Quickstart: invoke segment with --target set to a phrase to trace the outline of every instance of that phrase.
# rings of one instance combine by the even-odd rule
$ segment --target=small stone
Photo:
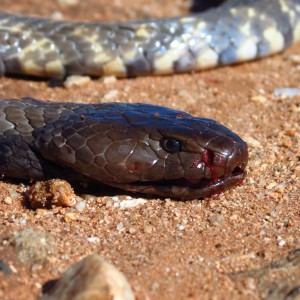
[[[64,86],[67,90],[68,89],[72,88],[76,86],[77,87],[83,87],[81,86],[86,85],[92,81],[90,77],[89,76],[71,75],[72,76],[68,76],[64,82]]]
[[[156,281],[154,281],[151,286],[151,290],[153,291],[157,291],[158,290],[160,286],[158,282]]]
[[[64,180],[56,179],[51,180],[38,182],[28,188],[27,195],[29,201],[32,208],[40,208],[51,207],[51,205],[60,206],[73,207],[76,202],[76,197],[72,188],[70,184]]]
[[[14,200],[18,199],[22,197],[20,193],[17,192],[12,190],[12,191],[9,192],[11,198]]]
[[[111,90],[102,97],[101,102],[105,102],[103,103],[108,102],[115,101],[118,95],[119,95],[119,91],[117,90]]]
[[[287,55],[287,59],[293,63],[295,65],[296,65],[300,64],[300,55],[296,54],[292,54],[288,56]]]
[[[136,233],[137,230],[133,227],[130,227],[129,229],[129,233],[132,234]]]
[[[12,204],[12,198],[8,196],[4,198],[4,203],[10,205]]]
[[[235,221],[238,219],[238,215],[234,214],[231,216],[230,215],[230,220]]]
[[[71,212],[69,212],[65,214],[64,217],[65,221],[68,222],[74,221],[77,220],[78,216],[77,213]]]
[[[210,224],[216,226],[222,224],[224,222],[224,218],[223,216],[218,214],[213,214],[215,215],[210,216],[209,220]]]
[[[87,241],[91,243],[99,243],[100,241],[99,237],[93,236],[95,237],[91,237],[87,238]]]
[[[120,224],[117,224],[117,230],[120,232],[126,231],[125,230],[124,226],[122,222],[118,223]]]
[[[286,241],[282,240],[277,244],[281,247],[284,246],[286,245]]]
[[[278,214],[276,210],[274,210],[270,212],[270,216],[273,218],[276,218]]]
[[[56,299],[65,300],[78,299],[85,300],[109,300],[113,299],[124,300],[134,300],[134,295],[130,286],[125,276],[112,265],[107,262],[98,255],[90,255],[66,270],[62,276],[55,284],[51,290],[40,299],[43,300],[58,300]]]
[[[101,81],[105,84],[109,84],[113,83],[117,81],[117,78],[114,76],[105,76],[101,78]]]
[[[266,189],[270,190],[274,188],[277,184],[276,182],[271,182],[273,183],[269,183],[266,187]]]
[[[108,208],[113,206],[114,204],[114,200],[110,199],[109,198],[106,202],[105,206]]]
[[[145,225],[144,228],[144,232],[149,234],[152,233],[153,229],[151,226]]]
[[[289,148],[292,147],[293,144],[292,141],[285,139],[282,143],[282,144],[285,148]]]
[[[7,265],[4,261],[0,260],[0,271],[4,273],[6,275],[11,274],[12,272],[11,268]]]
[[[245,140],[248,145],[255,148],[261,148],[261,143],[257,140],[251,137],[245,137]]]
[[[185,229],[185,227],[183,225],[179,224],[177,226],[180,231],[181,229],[181,231]]]
[[[300,113],[300,104],[296,103],[298,104],[291,104],[289,109],[291,112]]]
[[[29,228],[19,232],[14,232],[15,242],[14,240],[15,247],[19,255],[19,258],[22,263],[37,264],[43,265],[47,260],[50,255],[55,255],[57,251],[57,248],[54,237],[50,234],[42,231],[37,231],[33,229]]]
[[[261,95],[257,95],[253,96],[249,99],[253,102],[264,104],[267,102],[267,98],[265,96]]]
[[[290,129],[285,132],[286,135],[290,137],[295,137],[297,132],[297,128],[295,127],[294,127]]]
[[[58,4],[59,4],[63,6],[75,6],[79,4],[79,0],[57,0]]]
[[[277,97],[282,98],[280,99],[292,98],[292,97],[300,95],[300,89],[296,88],[278,88],[273,91],[274,96]]]
[[[77,201],[74,207],[78,212],[83,212],[86,206],[86,203],[83,201]]]
[[[278,192],[283,193],[285,191],[286,187],[286,183],[279,183],[278,185],[277,183],[276,189]]]
[[[55,11],[50,15],[51,19],[58,20],[63,20],[64,16],[63,15],[60,11]]]
[[[37,216],[39,216],[43,217],[49,215],[53,215],[53,212],[50,211],[46,209],[37,208],[39,209],[35,209],[37,210],[35,211]]]
[[[245,283],[245,284],[247,288],[247,289],[251,290],[255,290],[256,288],[256,283],[254,278],[248,278]]]
[[[140,198],[136,198],[138,199],[124,200],[120,201],[120,205],[119,203],[121,209],[128,209],[133,208],[137,206],[143,205],[147,203],[147,200]]]

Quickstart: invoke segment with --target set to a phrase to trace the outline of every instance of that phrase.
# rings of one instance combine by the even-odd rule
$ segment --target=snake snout
[[[234,146],[234,150],[232,153],[229,157],[226,166],[225,173],[229,175],[237,175],[243,173],[245,173],[245,169],[247,165],[248,161],[248,157],[249,157],[247,144],[243,141],[242,140],[237,143],[236,142]]]

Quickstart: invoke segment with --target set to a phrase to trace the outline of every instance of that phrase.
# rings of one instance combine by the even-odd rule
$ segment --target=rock
[[[36,265],[44,265],[48,260],[51,255],[56,255],[57,251],[57,247],[54,236],[46,232],[34,229],[35,228],[27,228],[19,232],[14,232],[14,245],[18,253],[19,258],[21,262],[25,264]]]
[[[76,196],[70,184],[64,180],[58,179],[53,179],[46,181],[38,181],[34,184],[28,188],[27,195],[28,200],[32,208],[43,208],[47,207],[56,206],[73,207],[76,203]]]
[[[0,271],[4,273],[6,275],[11,274],[12,272],[10,268],[4,261],[0,260]]]
[[[49,292],[40,299],[42,300],[101,300],[133,300],[134,296],[130,286],[125,276],[112,265],[98,255],[90,255],[69,268],[64,273],[61,278],[57,281]]]
[[[300,299],[300,249],[294,249],[285,257],[284,257],[258,269],[248,271],[244,271],[231,274],[231,276],[236,282],[241,281],[245,282],[245,279],[252,279],[253,287],[252,289],[257,289],[259,292],[260,299],[267,300],[293,300]]]
[[[66,89],[70,89],[76,87],[81,87],[91,83],[92,81],[92,79],[88,76],[74,75],[70,75],[72,76],[68,76],[64,82],[64,86]]]

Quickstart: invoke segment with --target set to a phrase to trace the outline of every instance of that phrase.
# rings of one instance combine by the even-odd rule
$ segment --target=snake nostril
[[[238,175],[244,173],[243,169],[239,167],[235,167],[233,171],[232,170],[232,175]]]

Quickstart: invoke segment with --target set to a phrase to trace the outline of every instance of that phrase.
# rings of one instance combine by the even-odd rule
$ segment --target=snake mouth
[[[171,198],[175,198],[183,200],[187,200],[203,198],[209,197],[215,194],[221,193],[241,183],[246,175],[246,171],[240,167],[236,167],[230,174],[226,175],[216,178],[210,179],[204,178],[195,183],[192,183],[183,178],[174,180],[149,181],[145,182],[140,181],[127,183],[104,182],[108,185],[112,186],[128,191],[137,193],[150,194]]]

